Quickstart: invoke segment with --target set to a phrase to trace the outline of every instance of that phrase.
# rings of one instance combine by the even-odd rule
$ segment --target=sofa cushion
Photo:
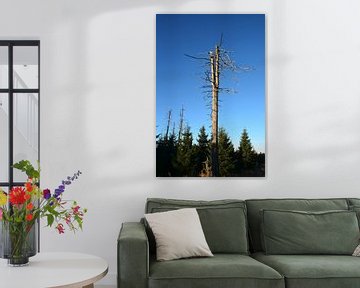
[[[360,227],[360,199],[358,198],[349,198],[347,199],[349,208],[350,211],[355,211],[357,215],[358,219],[359,229]]]
[[[350,211],[354,211],[356,213],[358,221],[359,229],[360,227],[360,204],[359,206],[351,205],[349,208]]]
[[[209,248],[205,238],[197,211],[195,208],[187,208],[169,211],[158,213],[144,214],[155,236],[157,247],[156,254],[157,260],[161,261],[192,257],[213,256]]]
[[[360,206],[360,198],[348,198],[348,200],[347,198],[348,206]]]
[[[197,209],[205,237],[210,249],[214,253],[233,253],[248,254],[247,220],[245,202],[240,200],[227,200],[205,201],[180,200],[168,199],[161,199],[153,198],[147,200],[146,209],[146,213],[163,212],[176,209],[191,207]],[[149,230],[149,239],[153,238]]]
[[[149,276],[149,288],[185,288],[220,288],[218,287],[227,288],[243,287],[252,288],[285,288],[284,279],[277,271],[245,255],[225,254],[216,254],[212,258],[202,258],[184,259],[172,261],[158,262],[154,260],[150,261]]]
[[[266,255],[263,253],[256,253],[251,255],[257,260],[273,268],[285,277],[286,288],[316,288],[320,287],[335,288],[356,288],[360,287],[360,258],[351,256],[335,255]]]
[[[347,199],[255,199],[253,200],[246,200],[246,204],[247,208],[249,229],[250,240],[252,251],[262,251],[261,238],[260,227],[261,219],[260,210],[267,209],[291,210],[308,211],[316,211],[339,210],[348,210]]]
[[[327,254],[352,255],[359,242],[359,236],[360,236],[357,217],[355,212],[346,210],[338,211],[312,212],[276,210],[262,210],[262,232],[264,248],[266,254]]]

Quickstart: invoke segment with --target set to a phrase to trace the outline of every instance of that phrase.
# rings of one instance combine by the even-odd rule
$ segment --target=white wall
[[[197,199],[282,197],[334,197],[359,196],[360,138],[360,36],[360,2],[356,0],[263,0],[217,0],[164,0],[158,1],[138,0],[59,0],[55,1],[37,0],[0,0],[0,39],[41,39],[41,156],[43,185],[53,187],[66,175],[78,169],[84,172],[80,180],[66,192],[68,197],[75,198],[89,209],[83,233],[59,235],[47,229],[42,229],[42,251],[75,251],[97,254],[107,259],[110,265],[109,276],[102,282],[116,284],[116,240],[121,223],[125,221],[137,221],[142,215],[146,197],[190,198]],[[267,23],[267,177],[263,179],[155,179],[155,13],[266,13]]]

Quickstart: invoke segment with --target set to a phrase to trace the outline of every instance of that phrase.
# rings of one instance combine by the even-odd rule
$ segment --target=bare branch
[[[239,70],[242,72],[250,72],[256,70],[254,66],[248,65],[241,65],[240,67],[239,65]]]
[[[222,45],[223,39],[223,33],[221,33],[220,42],[219,43],[219,47],[223,46]]]
[[[209,59],[204,57],[198,57],[187,54],[184,54],[185,56],[191,58],[199,60],[207,60],[205,61],[209,62]]]

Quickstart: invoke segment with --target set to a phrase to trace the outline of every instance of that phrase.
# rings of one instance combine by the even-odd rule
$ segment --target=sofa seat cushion
[[[149,276],[149,288],[161,288],[165,287],[178,288],[220,288],[218,287],[227,288],[243,287],[252,288],[285,288],[284,278],[278,272],[246,255],[228,254],[215,254],[212,258],[195,258],[161,262],[155,261],[154,259],[150,261]]]
[[[273,268],[285,277],[286,288],[316,288],[320,287],[335,288],[356,288],[360,287],[360,258],[358,257],[338,255],[266,255],[260,252],[252,254],[253,258]]]

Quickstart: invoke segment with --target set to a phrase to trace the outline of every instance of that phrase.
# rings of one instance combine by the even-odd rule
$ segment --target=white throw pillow
[[[213,256],[206,241],[198,214],[195,208],[186,208],[177,210],[159,213],[145,214],[146,219],[155,236],[156,244],[157,260],[160,261],[170,260],[182,258],[206,256]]]
[[[353,256],[360,257],[360,243],[355,249],[352,255]]]

